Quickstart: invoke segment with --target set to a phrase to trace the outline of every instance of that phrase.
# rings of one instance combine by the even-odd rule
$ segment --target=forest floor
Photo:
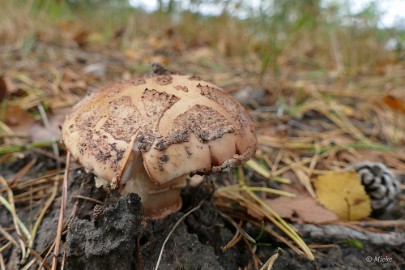
[[[253,164],[231,172],[207,177],[200,186],[183,190],[183,209],[161,220],[147,220],[140,215],[141,205],[137,195],[120,196],[95,187],[93,177],[72,161],[68,175],[67,200],[57,261],[67,269],[154,269],[160,257],[159,269],[279,269],[405,269],[405,198],[403,194],[405,179],[405,66],[401,63],[387,63],[370,72],[348,78],[343,75],[311,69],[295,69],[294,58],[281,61],[282,76],[262,75],[258,57],[232,57],[204,45],[184,48],[168,34],[142,41],[138,49],[119,50],[112,39],[110,44],[98,43],[86,32],[60,36],[49,39],[39,33],[31,40],[17,46],[2,47],[0,51],[0,98],[1,102],[0,173],[0,269],[38,269],[41,264],[46,269],[51,269],[57,234],[66,151],[59,141],[59,128],[70,108],[90,90],[112,82],[140,77],[151,72],[151,64],[157,62],[172,70],[199,76],[215,83],[237,98],[247,109],[256,125],[259,146]],[[353,163],[367,161],[382,162],[395,173],[401,183],[402,194],[393,210],[382,215],[347,221],[330,218],[330,212],[321,208],[312,184],[317,177],[331,171],[342,171]],[[245,189],[233,197],[223,188],[231,185],[242,187],[268,187],[296,194],[296,201],[287,214],[280,209],[294,203],[277,201],[278,195],[257,192],[258,196],[279,214],[302,238],[303,242],[287,234],[275,224],[281,224],[277,215],[266,216],[267,208],[259,203],[262,215],[249,206],[253,199]]]

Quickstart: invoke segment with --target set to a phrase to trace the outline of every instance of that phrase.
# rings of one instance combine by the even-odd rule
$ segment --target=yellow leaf
[[[333,172],[332,173],[319,176],[316,180],[314,184],[317,191],[317,196],[320,203],[330,210],[338,215],[341,220],[359,220],[370,215],[371,211],[371,204],[369,196],[366,193],[364,187],[361,183],[359,177],[356,172],[345,172],[341,173]]]

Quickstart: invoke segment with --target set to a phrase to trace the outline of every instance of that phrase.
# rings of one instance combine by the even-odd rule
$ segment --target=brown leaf
[[[6,107],[5,117],[5,123],[10,126],[10,127],[13,131],[15,133],[19,135],[27,135],[29,130],[29,129],[34,121],[31,115],[26,111],[19,106],[15,105],[11,106]]]
[[[401,112],[401,113],[405,113],[405,102],[402,100],[391,95],[387,95],[382,98],[382,102],[390,108],[390,109]]]
[[[278,214],[283,218],[286,218],[299,223],[306,223],[319,224],[338,220],[338,216],[334,213],[328,210],[321,205],[313,198],[307,195],[301,195],[295,198],[285,197],[280,197],[276,199],[272,200],[266,200],[266,203]]]
[[[0,101],[6,96],[7,92],[7,85],[4,78],[1,75],[0,78]]]
[[[15,105],[10,105],[12,106],[7,106],[5,116],[5,123],[8,125],[12,126],[16,126],[24,124],[24,123],[32,121],[32,119],[31,115],[19,106]]]
[[[91,33],[86,30],[80,30],[79,32],[75,34],[74,38],[73,38],[75,42],[76,42],[78,46],[82,48],[86,46],[88,42],[88,38],[90,34]]]

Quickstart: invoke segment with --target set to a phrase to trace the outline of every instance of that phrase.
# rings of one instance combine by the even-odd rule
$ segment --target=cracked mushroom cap
[[[157,185],[163,185],[182,175],[220,172],[239,165],[251,158],[255,152],[257,143],[253,124],[243,107],[231,96],[215,85],[194,76],[174,75],[161,75],[113,84],[93,92],[75,106],[62,127],[62,139],[68,150],[86,169],[91,171],[100,178],[110,181],[114,179],[119,183],[132,150],[140,151],[145,169],[151,180]]]

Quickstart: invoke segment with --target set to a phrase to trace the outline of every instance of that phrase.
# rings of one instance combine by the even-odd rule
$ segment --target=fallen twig
[[[52,270],[55,270],[57,266],[57,258],[59,254],[60,245],[62,233],[63,226],[63,222],[64,214],[66,206],[67,198],[67,185],[68,177],[70,162],[70,152],[67,152],[66,161],[66,166],[62,187],[62,193],[61,206],[58,223],[56,238],[54,251],[54,255],[52,265]]]
[[[318,226],[311,224],[295,224],[294,226],[301,232],[308,235],[311,239],[327,241],[332,241],[348,239],[354,239],[364,241],[376,245],[399,246],[405,244],[405,232],[396,232],[378,233],[364,230],[362,231],[348,227],[344,226],[336,225],[330,225]]]

